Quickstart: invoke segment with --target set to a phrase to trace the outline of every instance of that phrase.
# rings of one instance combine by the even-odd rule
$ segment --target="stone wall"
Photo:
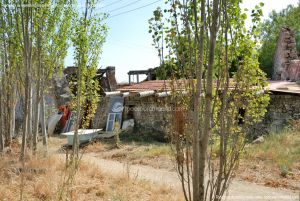
[[[179,133],[183,132],[186,120],[183,112],[179,110],[174,112],[171,102],[170,97],[166,98],[158,98],[154,96],[150,96],[146,97],[126,97],[124,101],[123,121],[129,119],[134,119],[135,126],[135,130],[139,131],[141,130],[160,135],[163,139],[170,130],[173,124]],[[300,95],[288,93],[274,92],[270,95],[270,103],[267,109],[267,113],[263,121],[253,127],[251,134],[251,138],[255,138],[258,136],[272,132],[280,132],[283,128],[287,126],[290,120],[300,120]],[[100,102],[99,102],[95,116],[93,120],[93,128],[105,128],[107,120],[109,104],[109,98],[102,97]]]
[[[107,119],[109,106],[109,97],[100,97],[100,101],[99,101],[95,115],[92,121],[92,128],[103,128],[103,130],[106,126]]]
[[[106,68],[106,77],[107,81],[109,84],[109,91],[115,91],[117,88],[117,82],[115,76],[115,68],[114,66],[110,66]]]
[[[294,82],[295,81],[299,81],[300,79],[300,60],[292,60],[291,62],[290,60],[290,65],[288,70],[289,80]]]
[[[135,123],[135,129],[143,129],[149,131],[154,131],[160,133],[167,133],[170,128],[171,122],[172,108],[170,102],[171,102],[169,98],[158,98],[154,96],[150,96],[146,97],[141,97],[143,98],[135,97],[129,97],[125,98],[123,118],[124,120],[133,118]]]
[[[291,29],[284,27],[281,31],[277,44],[274,59],[273,74],[272,79],[275,80],[290,80],[289,70],[290,66],[292,60],[297,60],[298,58],[296,46],[295,34],[294,33]]]
[[[288,125],[290,120],[300,120],[300,95],[294,94],[292,94],[275,92],[270,95],[270,103],[267,109],[267,113],[264,119],[260,124],[256,126],[256,130],[253,135],[260,135],[272,132],[279,132],[285,127]]]
[[[136,131],[144,131],[151,132],[155,135],[158,134],[161,138],[165,138],[167,132],[168,133],[172,124],[172,114],[176,115],[172,110],[170,98],[158,98],[154,96],[149,96],[147,97],[126,97],[124,100],[123,120],[134,119],[135,127],[134,125]],[[98,105],[97,110],[92,123],[93,128],[101,128],[105,129],[108,115],[109,101],[109,97],[102,97]],[[177,124],[180,128],[180,125],[184,126],[182,119]],[[181,114],[177,112],[177,116]]]
[[[66,74],[60,73],[58,72],[54,74],[52,80],[52,88],[54,89],[51,89],[54,93],[56,101],[55,101],[57,106],[65,105],[69,103],[71,99],[71,91],[69,87],[69,84],[66,78]]]

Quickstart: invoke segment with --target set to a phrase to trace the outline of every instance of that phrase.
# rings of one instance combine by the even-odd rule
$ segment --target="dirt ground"
[[[102,168],[95,161],[86,159],[84,154],[75,177],[73,177],[73,171],[72,166],[66,167],[65,159],[65,155],[60,146],[65,143],[67,139],[54,138],[50,138],[49,142],[49,152],[47,157],[39,154],[32,156],[28,150],[25,167],[19,161],[19,144],[14,145],[11,151],[0,156],[0,201],[15,201],[20,200],[21,189],[23,189],[23,201],[44,201],[61,200],[84,201],[88,200],[95,201],[103,200],[120,201],[163,201],[167,200],[174,201],[183,201],[182,193],[175,190],[168,186],[162,185],[153,185],[149,181],[139,180],[125,172],[104,172]]]
[[[182,199],[181,188],[176,171],[174,163],[172,160],[172,151],[167,144],[155,142],[148,142],[122,141],[121,146],[116,149],[113,138],[104,140],[93,142],[82,148],[84,151],[84,160],[89,160],[88,164],[96,164],[102,171],[117,173],[132,178],[135,182],[138,178],[147,180],[151,183],[158,183],[163,187],[167,182],[171,188],[165,191],[178,196],[173,197],[167,200],[178,200]],[[249,200],[264,200],[277,201],[286,200],[298,200],[299,182],[299,174],[289,174],[285,177],[279,176],[281,172],[258,157],[257,161],[241,161],[240,166],[236,173],[232,186],[229,191],[229,195],[226,200],[242,200],[246,197]],[[64,158],[64,152],[61,148],[66,142],[66,138],[52,137],[49,141],[49,149],[52,154],[58,154]]]
[[[150,144],[130,142],[132,143],[125,142],[119,149],[114,148],[113,140],[107,140],[100,143],[93,143],[86,148],[86,152],[89,152],[100,158],[105,159],[118,161],[123,163],[127,163],[135,165],[137,164],[149,166],[160,169],[164,169],[170,171],[176,171],[175,164],[172,158],[172,150],[166,144],[160,143]],[[293,190],[300,190],[300,165],[298,169],[293,169],[293,171],[284,176],[281,175],[279,168],[258,157],[256,160],[251,160],[241,159],[238,170],[236,171],[235,178],[257,184],[276,188],[280,187],[281,188]]]
[[[249,182],[255,183],[266,186],[277,188],[279,187],[292,190],[296,190],[299,191],[300,189],[300,169],[295,169],[290,173],[285,176],[281,176],[281,172],[280,172],[279,168],[273,166],[263,161],[263,160],[258,159],[251,161],[241,160],[239,167],[236,173],[236,177]]]
[[[179,193],[181,192],[181,184],[178,177],[177,173],[173,171],[169,171],[164,169],[159,169],[148,166],[142,165],[133,165],[112,160],[103,159],[99,158],[92,153],[84,155],[84,160],[92,161],[100,166],[103,171],[118,173],[126,172],[129,175],[137,180],[145,180],[149,182],[152,182],[155,186],[158,185],[168,186],[176,192]],[[277,188],[266,187],[252,183],[233,179],[231,183],[229,188],[225,194],[223,200],[230,201],[242,201],[246,200],[253,201],[263,200],[267,201],[298,201],[298,194],[290,190],[283,189]]]

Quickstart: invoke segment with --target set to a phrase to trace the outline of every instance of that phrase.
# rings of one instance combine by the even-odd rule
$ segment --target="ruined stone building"
[[[49,91],[45,95],[45,110],[46,118],[48,121],[48,128],[49,126],[49,121],[54,118],[60,118],[58,123],[52,123],[58,125],[55,127],[60,127],[61,130],[58,132],[62,132],[65,125],[70,119],[71,109],[70,111],[69,104],[72,96],[75,94],[76,88],[70,89],[70,82],[75,80],[76,82],[77,76],[77,67],[67,67],[62,72],[58,72],[53,75],[52,84]],[[106,92],[112,91],[116,90],[117,84],[115,77],[115,67],[110,66],[104,69],[98,69],[96,75],[93,79],[98,80],[100,84],[100,89],[98,92],[101,96]],[[22,108],[20,105],[20,112],[17,113],[17,120],[22,122]],[[62,115],[61,117],[57,116],[58,113]],[[54,128],[50,130],[54,130]]]
[[[129,77],[129,84],[121,86],[117,84],[115,77],[115,67],[106,67],[108,68],[98,70],[95,79],[99,80],[101,87],[99,92],[101,99],[98,104],[96,113],[91,123],[91,128],[102,128],[107,131],[112,131],[115,122],[119,122],[121,127],[126,120],[134,120],[134,128],[139,128],[160,133],[167,133],[171,123],[171,115],[176,115],[177,122],[175,124],[179,130],[184,127],[184,115],[182,111],[172,112],[171,89],[167,86],[170,86],[170,80],[156,80],[155,71],[152,69],[140,71],[131,71],[128,73]],[[294,33],[288,28],[282,28],[274,57],[273,77],[266,89],[270,94],[270,104],[265,118],[262,123],[255,128],[259,135],[268,132],[275,132],[279,131],[287,125],[290,120],[296,120],[300,119],[300,86],[298,83],[300,79],[300,62],[296,48],[296,43]],[[47,101],[56,109],[61,105],[65,105],[69,102],[72,91],[69,87],[69,83],[74,77],[76,80],[76,67],[69,67],[64,70],[62,75],[55,77],[53,81],[54,95],[48,97]],[[138,76],[141,74],[147,75],[146,80],[140,81]],[[137,83],[132,83],[131,76],[136,76]]]
[[[296,46],[296,42],[300,42],[295,40],[295,34],[290,28],[284,27],[282,29],[277,43],[276,50],[274,57],[273,75],[268,87],[267,88],[270,93],[270,103],[268,107],[268,111],[264,120],[262,124],[260,124],[258,128],[259,132],[277,132],[281,130],[292,120],[300,120],[300,87],[299,83],[300,79],[300,61],[298,57],[299,53],[297,51]]]
[[[298,57],[298,52],[297,54],[295,35],[293,31],[291,29],[287,28],[282,28],[279,38],[277,43],[276,50],[274,57],[274,61],[273,72],[272,80],[285,80],[296,81],[300,79],[300,61]]]
[[[132,120],[134,123],[134,129],[143,132],[150,134],[157,140],[165,140],[166,135],[170,130],[172,125],[176,125],[175,129],[179,131],[183,131],[185,124],[185,111],[180,106],[174,110],[174,102],[171,95],[172,90],[176,87],[176,90],[185,90],[184,86],[180,84],[181,80],[176,80],[177,84],[171,83],[171,80],[151,80],[117,88],[117,90],[113,92],[108,92],[105,97],[102,97],[96,114],[94,120],[94,128],[105,128],[106,131],[111,131],[110,128],[109,118],[113,121],[119,122],[124,129],[124,122]],[[122,104],[121,119],[111,111],[110,112],[111,103],[113,99],[121,99],[120,103]],[[176,118],[172,118],[175,114]]]
[[[274,57],[273,76],[265,90],[270,93],[270,102],[266,116],[262,123],[258,125],[253,131],[254,135],[259,135],[271,132],[277,132],[281,130],[292,120],[296,120],[300,119],[300,85],[298,84],[300,77],[300,62],[296,48],[296,43],[294,33],[288,28],[282,28]],[[94,123],[94,128],[104,128],[109,125],[107,119],[111,118],[109,115],[110,99],[115,96],[122,97],[121,103],[124,107],[122,114],[122,119],[117,119],[115,114],[112,119],[119,121],[121,125],[123,120],[134,119],[135,127],[165,133],[167,133],[171,123],[170,116],[175,114],[170,111],[171,105],[170,96],[171,92],[170,89],[166,89],[166,83],[172,82],[169,80],[151,80],[149,75],[146,80],[141,82],[122,87],[109,94],[109,97],[103,97],[97,111]],[[139,73],[148,74],[152,73],[149,71],[136,71],[128,73],[129,77],[134,75],[138,76]],[[179,111],[176,118],[180,120],[175,125],[179,125],[183,122],[182,115]]]

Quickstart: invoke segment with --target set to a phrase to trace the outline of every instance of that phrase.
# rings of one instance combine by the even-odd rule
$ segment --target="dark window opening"
[[[134,105],[129,105],[128,108],[127,119],[134,119]]]
[[[244,120],[246,110],[243,108],[239,108],[238,113],[238,125],[243,125],[245,123]]]

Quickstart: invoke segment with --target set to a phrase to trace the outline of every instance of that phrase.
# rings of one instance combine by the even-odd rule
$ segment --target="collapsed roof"
[[[105,93],[106,96],[120,96],[124,97],[131,96],[136,96],[141,97],[154,95],[158,97],[165,97],[171,95],[172,91],[179,91],[182,93],[186,93],[186,90],[189,84],[189,80],[185,80],[181,79],[182,80],[156,80],[146,81],[139,83],[119,88],[115,91]],[[268,85],[265,88],[266,91],[277,92],[287,93],[300,94],[300,86],[297,82],[283,81],[268,81]],[[235,82],[231,81],[229,89],[234,89],[234,83]]]

